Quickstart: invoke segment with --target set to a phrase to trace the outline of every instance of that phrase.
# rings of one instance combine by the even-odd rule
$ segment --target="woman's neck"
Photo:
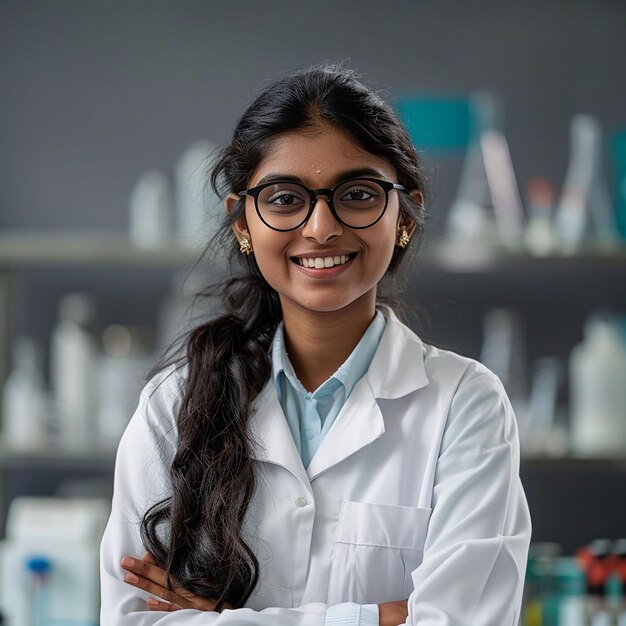
[[[285,342],[290,361],[299,380],[308,391],[313,391],[329,378],[345,362],[360,340],[375,316],[375,296],[367,301],[353,304],[358,306],[350,306],[338,311],[326,312],[312,311],[283,304],[283,318]]]

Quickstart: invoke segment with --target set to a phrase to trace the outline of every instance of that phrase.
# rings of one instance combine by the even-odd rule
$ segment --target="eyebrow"
[[[345,180],[361,177],[373,177],[385,179],[387,178],[379,171],[370,167],[365,167],[361,168],[353,169],[342,172],[335,178],[335,184]],[[304,181],[299,177],[287,174],[275,173],[270,173],[259,180],[254,186],[259,186],[263,184],[281,181],[290,182],[294,182],[304,184]]]

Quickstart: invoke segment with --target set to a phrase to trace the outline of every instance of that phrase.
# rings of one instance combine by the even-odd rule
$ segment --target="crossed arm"
[[[129,584],[150,594],[146,601],[148,610],[170,612],[182,609],[192,609],[202,611],[215,611],[216,600],[196,596],[178,585],[174,582],[168,587],[164,570],[158,567],[152,555],[145,553],[142,558],[126,556],[121,560],[121,566],[126,572],[125,581]],[[379,604],[379,626],[395,626],[405,622],[408,616],[407,600],[402,600]],[[224,609],[234,609],[227,602]]]

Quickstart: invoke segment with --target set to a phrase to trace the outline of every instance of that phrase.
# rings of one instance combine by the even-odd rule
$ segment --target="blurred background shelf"
[[[116,449],[95,446],[88,448],[74,448],[55,446],[27,449],[16,449],[0,440],[0,471],[27,466],[36,466],[41,469],[52,468],[63,468],[68,469],[87,468],[112,470],[114,465]],[[626,473],[626,457],[584,457],[566,456],[562,457],[540,456],[522,456],[520,466],[522,473],[550,471],[555,473],[568,472],[580,473],[609,472]]]
[[[580,269],[600,271],[613,270],[626,271],[626,245],[619,245],[609,248],[596,245],[588,245],[570,253],[558,250],[542,256],[531,254],[524,250],[514,251],[501,246],[471,245],[461,242],[444,241],[426,245],[423,260],[431,267],[455,274],[499,274],[524,273],[538,271],[572,271]]]
[[[60,469],[77,470],[85,468],[109,470],[113,470],[115,455],[115,449],[106,449],[95,446],[87,449],[79,448],[46,447],[39,449],[16,449],[0,441],[0,471],[25,467],[36,467],[42,470],[53,468]]]
[[[133,243],[124,232],[108,231],[66,231],[0,230],[0,270],[45,264],[71,265],[75,264],[116,266],[123,265],[157,265],[174,266],[198,261],[206,246],[185,243],[174,239],[149,247],[140,247]],[[498,273],[515,271],[576,269],[582,267],[603,270],[614,268],[626,270],[626,245],[620,245],[609,248],[595,245],[588,245],[571,253],[556,251],[543,256],[533,255],[523,250],[515,251],[501,246],[449,241],[427,241],[417,263],[419,267],[422,263],[426,268],[451,273]]]
[[[572,457],[574,456],[558,457],[536,456],[521,457],[520,470],[522,474],[547,471],[555,473],[599,473],[606,472],[626,474],[626,457],[604,458]]]
[[[152,247],[138,247],[122,232],[79,231],[75,232],[61,231],[60,232],[17,230],[0,231],[0,268],[20,267],[25,265],[54,264],[102,264],[114,266],[131,264],[142,265],[179,265],[196,260],[202,252],[202,247],[195,245],[187,245],[175,240]]]

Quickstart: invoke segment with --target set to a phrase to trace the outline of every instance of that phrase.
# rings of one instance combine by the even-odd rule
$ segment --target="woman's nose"
[[[322,196],[318,196],[311,215],[303,227],[301,236],[313,239],[319,243],[324,243],[339,235],[343,232],[343,226],[336,219],[331,210],[327,199]]]

